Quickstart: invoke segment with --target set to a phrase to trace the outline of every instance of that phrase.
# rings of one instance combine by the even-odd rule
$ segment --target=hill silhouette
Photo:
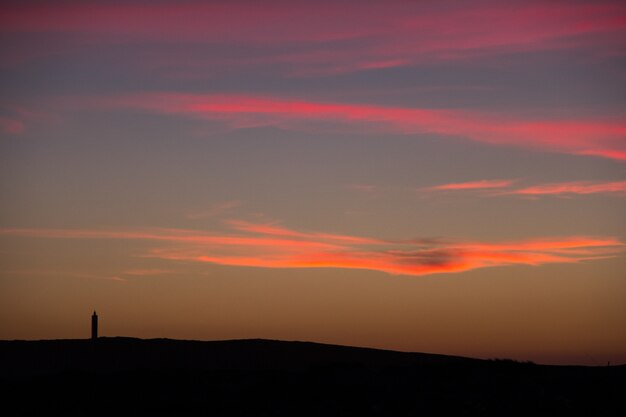
[[[17,415],[117,415],[314,416],[356,415],[363,416],[442,415],[626,415],[626,408],[621,399],[622,385],[626,378],[626,366],[596,367],[538,365],[507,360],[484,360],[433,354],[400,352],[302,342],[289,342],[265,340],[191,341],[165,339],[101,338],[97,340],[0,341],[0,384],[6,399],[5,407],[17,410]]]

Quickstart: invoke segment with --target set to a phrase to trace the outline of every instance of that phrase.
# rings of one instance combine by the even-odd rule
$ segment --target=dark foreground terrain
[[[0,341],[0,386],[4,411],[11,410],[10,415],[151,416],[169,415],[246,416],[407,416],[422,415],[539,416],[574,415],[597,416],[626,416],[626,366],[598,367],[576,367],[546,366],[508,361],[489,361],[438,355],[398,352],[308,343],[255,340],[204,342],[160,339],[102,338],[97,340]]]

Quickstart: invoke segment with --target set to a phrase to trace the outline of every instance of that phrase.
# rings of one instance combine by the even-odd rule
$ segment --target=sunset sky
[[[626,362],[626,4],[622,1],[192,1],[3,1],[0,10],[0,339],[88,338],[91,311],[100,313],[100,335],[212,340],[250,338],[297,340],[490,358],[504,357],[548,363],[604,364]]]

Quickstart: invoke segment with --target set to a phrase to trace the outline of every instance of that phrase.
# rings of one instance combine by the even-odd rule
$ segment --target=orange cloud
[[[175,271],[163,269],[131,269],[122,272],[123,275],[132,276],[154,276],[159,275],[170,274]]]
[[[85,239],[109,239],[158,241],[172,243],[177,243],[207,247],[255,247],[259,249],[266,247],[275,249],[280,248],[287,251],[301,249],[308,246],[309,250],[335,249],[339,247],[330,243],[299,239],[286,239],[250,236],[209,234],[183,229],[153,229],[119,230],[77,229],[26,229],[0,229],[0,234],[26,237]]]
[[[346,243],[359,244],[379,244],[383,241],[369,238],[323,233],[304,233],[269,224],[257,224],[236,220],[232,220],[228,222],[232,227],[238,230],[260,234],[286,236],[309,239],[324,241],[338,241]]]
[[[439,273],[459,272],[488,267],[514,265],[541,265],[551,263],[574,263],[587,260],[611,257],[624,250],[625,244],[614,238],[575,237],[504,242],[499,243],[427,241],[414,240],[392,241],[335,234],[297,231],[278,226],[237,221],[230,221],[232,231],[228,234],[216,234],[178,229],[121,230],[115,231],[80,229],[76,230],[56,229],[0,229],[0,235],[27,237],[86,239],[118,239],[152,241],[159,244],[146,251],[145,256],[168,260],[219,264],[223,265],[271,268],[339,268],[372,270],[393,274],[418,276]],[[125,275],[147,275],[164,272],[166,270],[130,270]]]

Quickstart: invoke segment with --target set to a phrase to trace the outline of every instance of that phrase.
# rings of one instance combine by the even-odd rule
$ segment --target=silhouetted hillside
[[[626,415],[626,408],[621,401],[622,386],[626,378],[626,367],[557,367],[507,361],[489,361],[432,354],[408,353],[310,343],[261,340],[243,340],[207,342],[160,339],[102,338],[96,340],[0,341],[0,382],[7,401],[5,407],[15,408],[18,415],[144,415],[287,416],[341,416],[464,415]]]
[[[416,353],[409,353],[304,342],[291,342],[264,340],[196,341],[162,339],[100,338],[95,342],[88,340],[0,341],[0,351],[2,355],[0,362],[2,375],[24,375],[66,371],[113,372],[139,369],[168,370],[177,369],[209,370],[222,369],[255,370],[304,370],[316,367],[340,366],[402,366],[432,363],[457,363],[477,360],[450,356]]]

